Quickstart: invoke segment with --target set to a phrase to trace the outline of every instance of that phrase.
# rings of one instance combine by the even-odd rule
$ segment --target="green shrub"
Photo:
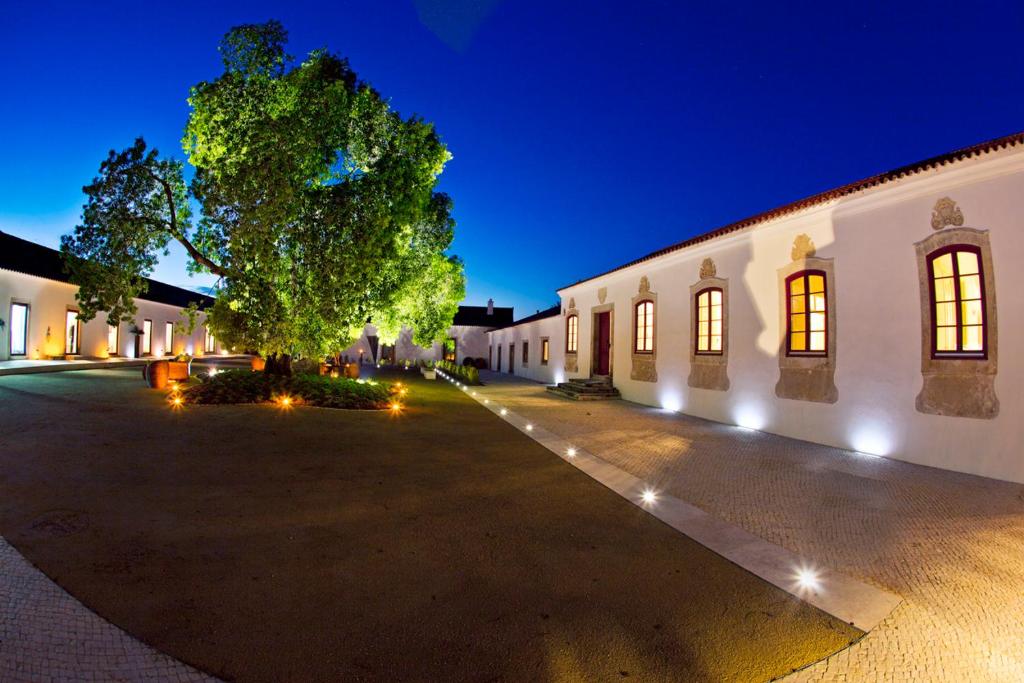
[[[367,409],[383,409],[389,406],[392,391],[390,384],[362,382],[354,380],[307,374],[298,374],[288,377],[244,370],[227,370],[205,378],[198,384],[189,387],[183,391],[182,398],[186,403],[207,404],[232,404],[265,402],[287,396],[297,403],[332,408]]]
[[[477,385],[480,384],[479,372],[476,367],[459,365],[449,361],[437,361],[436,366],[447,374],[467,384]]]

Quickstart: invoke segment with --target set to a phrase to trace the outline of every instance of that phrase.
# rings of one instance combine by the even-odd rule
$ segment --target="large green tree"
[[[450,197],[434,189],[450,154],[430,124],[416,117],[403,118],[372,88],[361,81],[344,59],[319,49],[299,63],[285,53],[286,34],[279,22],[233,28],[219,45],[225,71],[216,79],[193,86],[183,148],[195,173],[188,184],[183,163],[163,158],[140,138],[130,148],[109,154],[93,183],[83,189],[88,196],[81,224],[61,241],[71,278],[77,283],[83,320],[105,311],[112,322],[134,316],[133,298],[144,292],[146,277],[173,239],[191,256],[190,270],[219,276],[216,302],[208,317],[214,332],[231,347],[259,350],[276,361],[296,354],[316,356],[337,352],[349,344],[368,319],[378,323],[384,339],[394,338],[402,324],[412,325],[421,345],[442,338],[465,292],[462,263],[446,253],[454,236]]]

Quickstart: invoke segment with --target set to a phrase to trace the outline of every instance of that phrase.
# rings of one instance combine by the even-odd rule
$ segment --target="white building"
[[[204,313],[200,312],[197,326],[191,335],[186,336],[174,330],[174,323],[183,321],[182,310],[192,302],[198,302],[201,308],[213,304],[213,298],[152,280],[148,280],[148,291],[135,301],[138,308],[135,322],[109,326],[103,313],[86,323],[79,320],[75,296],[78,286],[68,283],[59,251],[0,232],[0,320],[5,321],[0,331],[0,360],[37,360],[73,358],[90,359],[153,357],[186,353],[199,356],[225,352],[213,336],[206,333]],[[136,326],[143,334],[134,334],[132,330]]]
[[[513,319],[513,307],[494,307],[493,300],[489,300],[487,306],[472,306],[460,305],[446,336],[445,342],[438,342],[428,347],[419,346],[413,340],[413,329],[403,328],[395,344],[381,344],[376,329],[371,323],[366,325],[360,338],[343,352],[343,356],[353,360],[373,363],[380,361],[399,362],[433,361],[446,359],[462,364],[466,358],[487,360],[488,348],[487,333],[491,330],[511,323]]]
[[[626,399],[723,422],[907,461],[1024,483],[1024,396],[1016,390],[1024,381],[1024,357],[1009,352],[1024,332],[1024,271],[1017,269],[1017,257],[1024,259],[1024,136],[1022,132],[844,186],[731,224],[560,289],[559,318],[541,317],[490,333],[492,349],[516,347],[514,373],[551,384],[572,377],[606,377]],[[534,361],[534,347],[545,337],[551,351],[546,365]],[[523,340],[529,344],[527,365],[519,363]]]

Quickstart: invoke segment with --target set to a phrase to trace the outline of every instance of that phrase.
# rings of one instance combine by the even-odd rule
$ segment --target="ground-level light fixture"
[[[532,431],[533,429],[533,425],[531,424],[527,424],[524,428],[528,431]]]
[[[819,573],[812,567],[806,566],[802,566],[797,569],[795,576],[797,587],[803,590],[817,592],[821,587],[821,579]]]
[[[503,408],[500,411],[500,415],[504,416],[507,415],[507,410]]]
[[[657,493],[651,489],[647,488],[642,492],[641,497],[642,502],[646,505],[652,505],[656,502],[657,498]]]
[[[390,408],[391,412],[395,413],[399,413],[402,409],[402,405],[397,402],[393,402],[390,404]]]
[[[577,452],[576,448],[571,446],[567,448],[566,453],[567,457],[572,458],[576,456]]]

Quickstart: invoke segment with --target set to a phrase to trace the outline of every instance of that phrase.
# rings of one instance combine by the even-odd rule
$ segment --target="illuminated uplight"
[[[883,429],[873,426],[858,426],[851,433],[851,445],[858,455],[876,457],[887,456],[892,450],[891,440]]]
[[[208,375],[211,377],[215,376],[220,371],[215,367],[211,367],[208,372]]]
[[[766,423],[764,412],[760,407],[748,404],[738,406],[734,415],[734,419],[737,426],[753,430],[759,430],[763,428]]]
[[[392,413],[398,413],[402,410],[402,406],[399,402],[394,402],[390,404],[390,409]]]
[[[489,399],[484,399],[484,403],[487,404],[491,403],[490,402]]]
[[[656,492],[649,488],[642,491],[641,498],[642,502],[646,505],[652,505],[656,502],[657,498]]]
[[[172,400],[172,405],[175,407],[181,407],[183,400],[180,396],[175,396]]]
[[[661,407],[665,410],[673,412],[680,412],[683,407],[683,402],[681,397],[675,392],[665,392],[660,397],[660,401]]]
[[[812,567],[806,566],[802,566],[796,569],[795,577],[797,590],[817,592],[821,587],[821,579],[819,573]]]
[[[500,411],[500,415],[504,416],[507,415],[507,410],[503,408]]]
[[[524,428],[528,431],[532,431],[533,429],[533,425],[531,424],[527,424]]]
[[[577,455],[577,451],[575,447],[569,447],[567,448],[566,453],[567,457],[572,458],[573,458]]]
[[[291,396],[283,396],[278,399],[279,405],[283,408],[287,409],[291,407],[293,402]]]

